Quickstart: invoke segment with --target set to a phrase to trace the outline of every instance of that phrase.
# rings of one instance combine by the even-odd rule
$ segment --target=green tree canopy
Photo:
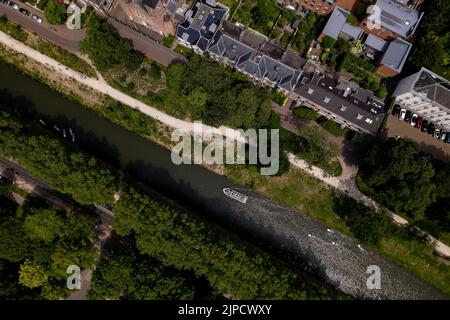
[[[28,251],[28,241],[23,226],[23,222],[21,219],[14,217],[10,217],[2,221],[0,219],[0,258],[5,259],[12,262],[17,262],[23,259],[27,255]]]
[[[417,66],[424,67],[429,69],[433,69],[434,65],[442,63],[444,56],[444,44],[440,38],[432,31],[419,38],[417,44],[413,53],[410,58],[411,62]]]
[[[19,276],[19,283],[30,288],[34,288],[39,287],[43,285],[47,282],[48,278],[44,267],[38,263],[34,261],[30,260],[26,260],[20,265]]]
[[[124,294],[125,290],[132,279],[134,256],[120,253],[110,253],[103,258],[100,264],[95,271],[88,297],[91,299],[118,299]]]
[[[63,146],[59,140],[43,135],[29,135],[30,128],[22,126],[20,122],[14,119],[4,111],[0,116],[0,155],[14,158],[33,175],[46,181],[48,185],[59,192],[71,194],[75,200],[82,204],[106,204],[113,203],[113,195],[115,191],[115,178],[107,168],[98,164],[94,158],[88,157],[80,153],[73,152]]]
[[[34,239],[41,240],[48,243],[53,241],[60,233],[63,226],[63,219],[58,216],[56,210],[52,209],[48,209],[46,210],[42,210],[34,215],[29,215],[25,218],[24,227],[27,234],[30,239]]]
[[[45,18],[48,23],[54,25],[56,25],[64,23],[67,19],[67,5],[57,2],[59,1],[53,0],[49,0],[45,8]]]
[[[435,171],[432,165],[424,156],[420,155],[414,145],[403,140],[390,139],[383,143],[374,145],[367,153],[360,167],[360,174],[365,183],[371,188],[376,199],[387,206],[397,211],[406,213],[414,217],[424,213],[425,209],[434,201],[435,184],[431,181],[435,174]]]
[[[95,65],[100,71],[104,71],[114,66],[123,64],[128,67],[132,68],[140,65],[144,57],[142,53],[135,51],[129,41],[121,38],[115,28],[108,24],[107,20],[96,15],[92,15],[89,21],[87,29],[87,33],[80,45],[81,50],[89,55]]]

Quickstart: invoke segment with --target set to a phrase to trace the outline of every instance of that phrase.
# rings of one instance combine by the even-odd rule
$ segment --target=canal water
[[[359,245],[353,240],[335,231],[328,230],[325,226],[301,213],[234,184],[224,177],[216,174],[196,165],[174,165],[171,161],[170,152],[162,147],[138,136],[104,119],[80,105],[51,90],[46,86],[20,73],[13,67],[0,63],[0,90],[5,90],[18,101],[32,101],[32,106],[49,127],[55,126],[69,134],[69,128],[74,132],[76,144],[94,153],[107,162],[120,166],[137,179],[168,197],[220,224],[242,238],[262,243],[275,251],[282,251],[294,258],[307,269],[343,291],[360,298],[381,299],[430,299],[443,297],[437,291],[383,257]],[[381,289],[370,289],[367,285],[368,267],[373,265],[380,266],[382,279]],[[223,190],[226,186],[248,196],[247,204],[242,203],[224,195]]]

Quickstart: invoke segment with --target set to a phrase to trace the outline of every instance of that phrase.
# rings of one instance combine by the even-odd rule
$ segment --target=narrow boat
[[[75,135],[71,128],[69,128],[69,133],[71,137],[73,143],[74,141],[75,143]]]
[[[44,126],[46,126],[46,123],[41,119],[39,119],[39,123],[40,123]]]
[[[63,129],[63,138],[66,138],[67,134],[66,136],[66,131],[67,130]]]
[[[53,127],[56,131],[61,132],[61,129],[55,125]]]
[[[247,202],[248,198],[248,197],[230,188],[223,188],[223,190],[224,194],[233,199],[243,203],[245,204]]]

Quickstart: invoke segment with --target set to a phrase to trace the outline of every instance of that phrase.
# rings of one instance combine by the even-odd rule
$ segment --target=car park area
[[[434,157],[446,161],[450,161],[450,135],[447,131],[436,127],[428,119],[424,119],[419,116],[414,117],[414,114],[409,114],[409,122],[405,121],[406,115],[407,112],[403,109],[394,110],[392,113],[388,115],[386,127],[387,136],[396,138],[399,137],[408,141],[415,142],[418,146],[420,150],[426,153],[430,153]]]

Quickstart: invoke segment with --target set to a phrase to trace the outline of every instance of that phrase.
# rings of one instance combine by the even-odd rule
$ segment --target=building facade
[[[394,93],[396,99],[396,103],[401,107],[417,114],[427,120],[432,122],[438,127],[450,131],[450,82],[422,67],[420,71],[400,81]]]
[[[342,79],[335,80],[316,72],[304,72],[297,86],[291,96],[303,105],[316,111],[327,118],[357,132],[373,135],[377,134],[385,115],[384,108],[384,103],[376,97],[372,92],[362,89],[355,83]]]

